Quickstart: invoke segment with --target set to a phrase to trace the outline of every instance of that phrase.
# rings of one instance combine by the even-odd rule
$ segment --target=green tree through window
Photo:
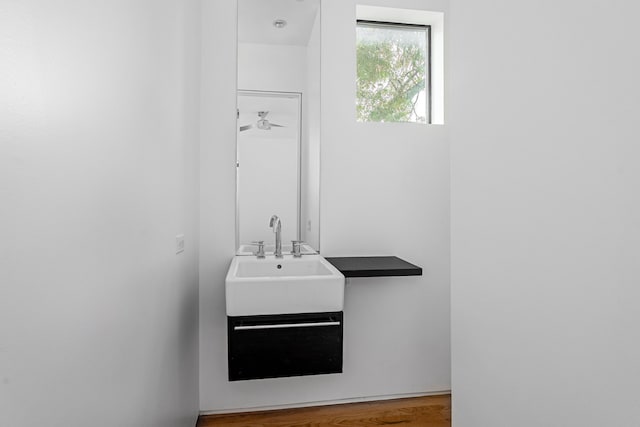
[[[429,119],[427,85],[429,27],[371,23],[367,21],[359,21],[357,28],[357,121],[396,122],[412,122],[427,123]]]

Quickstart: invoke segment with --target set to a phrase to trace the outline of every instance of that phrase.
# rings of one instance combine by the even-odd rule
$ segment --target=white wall
[[[373,255],[395,255],[421,266],[425,275],[418,277],[366,279],[351,279],[347,285],[345,299],[345,394],[368,396],[448,390],[449,385],[449,149],[445,127],[403,123],[357,123],[355,117],[355,8],[357,1],[326,2],[322,3],[322,100],[321,193],[321,243],[324,256]],[[400,8],[447,11],[448,1],[410,0],[401,1],[372,0],[362,3]]]
[[[79,1],[31,1],[3,1],[0,7],[0,233],[3,242],[0,246],[0,425],[15,427],[41,425],[66,427],[83,426],[193,426],[198,409],[197,336],[198,301],[197,172],[199,49],[199,7],[196,1],[159,0]],[[175,234],[186,234],[186,251],[180,255],[175,254]]]
[[[235,253],[235,200],[236,146],[236,27],[237,10],[235,0],[203,0],[201,16],[202,36],[202,48],[200,178],[200,361],[200,410],[228,406],[224,392],[227,384],[226,312],[224,290],[224,279],[231,260]]]
[[[233,253],[235,126],[235,70],[230,66],[235,60],[235,13],[234,2],[205,2],[203,17],[204,49],[201,166],[201,343],[200,363],[201,387],[201,411],[216,411],[333,400],[443,391],[449,389],[449,153],[445,127],[405,124],[364,124],[355,122],[355,0],[322,3],[322,90],[321,231],[322,252],[327,256],[393,254],[422,266],[425,274],[419,277],[350,280],[346,290],[344,374],[237,382],[227,382],[226,320],[224,298],[224,278]],[[394,1],[378,0],[370,4],[446,10],[447,2],[412,0]],[[205,121],[206,117],[216,117],[216,124]]]
[[[640,91],[640,58],[637,52],[639,3],[584,0],[546,1],[497,1],[453,0],[452,5],[452,108],[449,117],[452,145],[452,287],[453,423],[455,427],[538,426],[640,426],[638,387],[640,380],[640,286],[640,154],[638,122]]]

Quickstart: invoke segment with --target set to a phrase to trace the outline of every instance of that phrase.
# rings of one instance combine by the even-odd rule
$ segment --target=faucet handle
[[[301,249],[301,244],[305,242],[301,240],[292,240],[292,249],[291,253],[292,253],[294,257],[300,257],[302,256]]]
[[[265,258],[264,241],[262,240],[258,241],[254,241],[250,243],[253,245],[259,246],[258,247],[257,252],[253,253],[259,258]]]

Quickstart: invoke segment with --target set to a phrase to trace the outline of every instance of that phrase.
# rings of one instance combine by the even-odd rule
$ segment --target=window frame
[[[379,28],[412,29],[421,29],[425,30],[426,44],[426,54],[425,67],[427,99],[426,106],[427,110],[426,121],[424,124],[432,124],[432,48],[431,25],[425,24],[416,24],[400,22],[395,22],[374,20],[358,19],[356,21],[356,28],[360,26],[372,28],[378,27]],[[356,62],[356,68],[358,65]]]

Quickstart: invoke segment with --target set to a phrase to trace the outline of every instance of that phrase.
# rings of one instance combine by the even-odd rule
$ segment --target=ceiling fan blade
[[[240,126],[239,131],[240,129],[240,133],[241,132],[251,129],[253,126],[251,124],[247,124],[249,125]]]
[[[285,127],[287,126],[277,124],[270,122],[270,126],[273,127]]]

